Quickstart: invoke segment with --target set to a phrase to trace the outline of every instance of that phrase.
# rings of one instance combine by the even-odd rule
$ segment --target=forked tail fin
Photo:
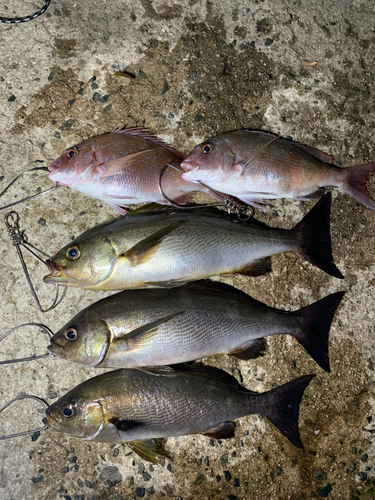
[[[300,327],[296,333],[292,334],[322,369],[330,372],[328,345],[329,331],[335,312],[343,297],[346,292],[337,292],[326,297],[298,311],[291,313],[299,318],[299,323]]]
[[[336,266],[333,261],[331,245],[330,226],[330,215],[331,193],[328,193],[320,199],[309,213],[292,230],[299,233],[300,248],[295,252],[303,258],[327,273],[338,278],[343,279],[343,275]]]
[[[345,178],[341,185],[342,189],[355,198],[355,199],[369,208],[375,209],[375,202],[369,194],[365,186],[366,183],[370,177],[375,171],[375,162],[362,164],[343,169],[346,174]]]
[[[294,380],[281,386],[262,394],[260,405],[262,409],[258,412],[266,417],[298,448],[303,448],[299,433],[298,425],[299,407],[303,394],[308,385],[315,375],[307,375]]]

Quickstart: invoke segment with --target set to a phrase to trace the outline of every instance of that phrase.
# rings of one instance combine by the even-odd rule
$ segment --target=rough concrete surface
[[[332,155],[341,167],[375,160],[374,136],[375,118],[375,0],[337,2],[297,0],[202,1],[98,0],[53,0],[46,14],[34,21],[19,26],[0,25],[0,188],[26,168],[49,164],[69,146],[91,136],[123,126],[144,126],[186,153],[202,139],[224,131],[242,128],[266,130],[320,149]],[[168,458],[157,466],[149,465],[121,444],[115,446],[76,440],[47,430],[36,439],[27,436],[0,443],[0,499],[126,500],[135,498],[230,499],[366,499],[375,497],[375,454],[373,432],[374,383],[375,213],[334,188],[332,210],[333,254],[346,281],[335,280],[291,253],[273,258],[273,273],[259,279],[230,276],[223,279],[273,307],[295,310],[338,290],[348,290],[330,329],[331,374],[320,369],[293,339],[283,336],[267,340],[267,353],[256,363],[217,357],[208,361],[233,373],[248,388],[262,392],[303,374],[317,373],[301,402],[300,431],[305,450],[296,449],[273,426],[258,416],[239,419],[235,438],[219,442],[200,435],[165,440]],[[117,215],[101,203],[64,187],[16,208],[30,241],[50,255],[83,230]],[[1,332],[26,321],[43,322],[56,331],[68,319],[104,294],[68,289],[63,303],[47,314],[38,313],[5,227],[0,226],[1,278]],[[4,403],[21,393],[34,394],[52,402],[80,382],[98,373],[95,369],[86,370],[57,359],[0,367],[0,403]],[[45,352],[47,336],[27,327],[2,343],[2,358]],[[292,228],[314,204],[288,200],[273,202],[274,212],[256,214],[261,220],[278,227]],[[1,433],[17,432],[30,425],[40,426],[41,416],[35,404],[22,402],[1,413]],[[31,194],[51,184],[42,173],[22,179],[5,198]],[[41,6],[42,1],[0,1],[0,15],[11,16],[31,13]],[[27,257],[31,274],[43,304],[49,304],[54,289],[40,282],[46,268]],[[126,69],[136,75],[135,79],[114,76],[115,71]],[[375,195],[375,178],[368,185]]]

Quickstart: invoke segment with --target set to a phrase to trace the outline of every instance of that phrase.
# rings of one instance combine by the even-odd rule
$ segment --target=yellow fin
[[[126,443],[135,453],[143,459],[150,462],[154,464],[159,464],[158,455],[159,455],[154,439],[145,439],[143,440],[134,440]]]

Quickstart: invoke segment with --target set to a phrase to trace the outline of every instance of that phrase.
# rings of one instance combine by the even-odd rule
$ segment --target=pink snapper
[[[216,190],[238,198],[249,204],[256,206],[261,205],[266,199],[287,198],[305,199],[318,198],[323,194],[325,186],[335,186],[339,187],[369,208],[375,209],[375,203],[366,190],[365,183],[375,171],[375,162],[344,168],[340,168],[331,164],[331,158],[326,154],[316,149],[283,139],[269,133],[246,130],[239,130],[218,135],[196,146],[190,154],[182,161],[181,166],[185,171],[183,179],[194,182],[202,182]]]
[[[159,189],[159,180],[160,172],[164,165],[168,164],[178,167],[185,155],[169,146],[146,130],[138,128],[120,129],[91,138],[65,150],[59,158],[49,165],[49,178],[60,185],[67,186],[101,200],[122,214],[127,214],[127,205],[145,202],[168,203]],[[182,179],[180,171],[172,167],[167,167],[162,175],[161,183],[163,192],[178,204],[182,204],[189,200],[196,191],[208,191],[205,187]]]

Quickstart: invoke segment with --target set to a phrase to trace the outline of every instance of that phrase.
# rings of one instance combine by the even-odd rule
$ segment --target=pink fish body
[[[67,186],[103,201],[122,214],[126,213],[126,205],[146,202],[167,203],[159,188],[159,177],[161,169],[167,164],[178,166],[185,155],[169,146],[162,141],[143,129],[135,128],[131,129],[120,129],[91,138],[65,150],[59,158],[49,165],[49,178],[63,186]],[[207,191],[201,185],[184,180],[181,176],[181,172],[171,167],[167,167],[162,176],[161,183],[163,192],[171,199],[178,203],[184,204],[196,191]]]
[[[332,165],[329,156],[313,148],[294,143],[265,132],[239,130],[218,135],[196,146],[180,165],[186,172],[181,176],[186,180],[194,182],[200,181],[216,190],[238,198],[249,204],[257,205],[267,199],[286,198],[308,199],[321,197],[325,186],[336,186],[341,188],[360,202],[375,210],[375,204],[365,188],[365,183],[375,170],[375,162],[346,168],[340,168]]]

